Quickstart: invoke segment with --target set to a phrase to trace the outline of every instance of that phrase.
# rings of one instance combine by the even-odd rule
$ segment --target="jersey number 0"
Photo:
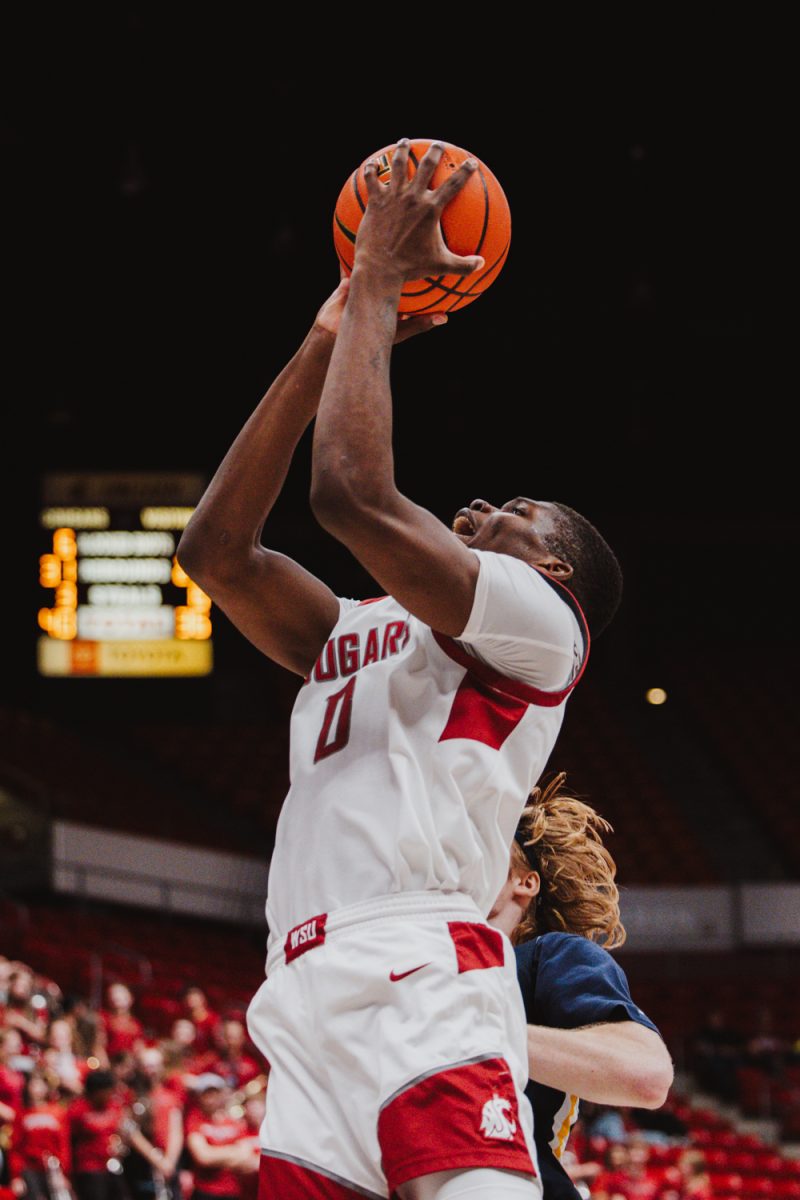
[[[314,758],[315,763],[341,750],[347,745],[350,734],[352,708],[356,679],[354,675],[342,689],[327,698],[323,721],[316,747]]]

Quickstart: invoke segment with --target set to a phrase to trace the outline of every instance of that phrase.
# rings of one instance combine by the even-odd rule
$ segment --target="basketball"
[[[482,269],[467,276],[445,275],[407,282],[403,288],[399,309],[402,314],[449,313],[466,306],[481,296],[497,277],[505,262],[510,245],[511,219],[508,202],[499,181],[482,161],[467,151],[444,141],[444,152],[429,185],[435,188],[468,158],[476,159],[478,167],[462,189],[443,211],[441,222],[444,239],[449,249],[457,255],[481,255],[486,263]],[[395,146],[391,145],[370,156],[355,170],[342,188],[335,207],[333,225],[334,245],[341,264],[348,275],[352,271],[357,230],[366,208],[368,195],[364,174],[364,165],[373,158],[378,160],[378,181],[388,183]],[[431,139],[411,140],[408,163],[409,179],[413,176],[420,161],[431,144]]]

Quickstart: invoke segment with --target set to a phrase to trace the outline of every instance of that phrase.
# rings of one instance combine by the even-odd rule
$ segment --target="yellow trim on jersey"
[[[572,1126],[576,1118],[579,1100],[578,1096],[572,1095],[570,1098],[570,1106],[559,1130],[556,1139],[557,1143],[554,1151],[556,1158],[560,1160],[565,1148],[570,1132]]]

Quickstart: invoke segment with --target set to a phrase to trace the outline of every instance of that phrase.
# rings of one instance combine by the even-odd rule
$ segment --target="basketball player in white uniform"
[[[616,561],[596,529],[567,507],[519,497],[498,508],[481,500],[458,512],[452,529],[402,495],[393,481],[389,364],[393,341],[434,324],[429,317],[395,322],[403,281],[447,272],[467,275],[481,262],[451,255],[441,237],[440,213],[475,168],[467,163],[435,191],[427,187],[442,150],[432,146],[411,182],[406,177],[408,142],[400,142],[386,185],[368,167],[369,204],[358,235],[353,276],[327,301],[298,353],[266,394],[220,466],[180,543],[181,564],[265,654],[304,677],[291,724],[291,787],[279,823],[269,882],[267,978],[249,1008],[249,1031],[272,1065],[268,1111],[262,1131],[262,1200],[398,1196],[403,1200],[499,1200],[540,1196],[529,1106],[520,1102],[527,1080],[525,1023],[510,942],[484,920],[507,875],[509,847],[522,806],[546,762],[589,649],[588,623],[601,630],[619,602],[620,578]],[[311,501],[316,518],[351,550],[388,595],[371,601],[342,600],[295,562],[260,545],[261,528],[282,487],[297,441],[316,414]]]

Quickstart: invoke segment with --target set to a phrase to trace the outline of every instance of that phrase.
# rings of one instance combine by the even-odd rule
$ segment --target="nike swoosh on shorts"
[[[389,977],[392,982],[399,981],[431,964],[429,963],[421,964],[421,965],[404,972],[398,973],[391,971]]]

